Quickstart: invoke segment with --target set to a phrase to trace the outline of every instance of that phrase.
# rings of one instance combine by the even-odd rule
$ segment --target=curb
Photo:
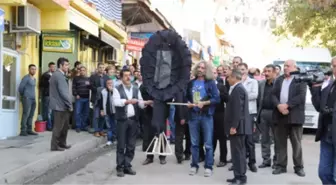
[[[12,171],[0,177],[0,184],[23,184],[27,182],[31,181],[47,172],[48,171],[60,165],[76,159],[77,158],[98,147],[104,143],[106,139],[104,138],[97,138],[93,137],[93,139],[72,146],[72,148],[63,152],[53,152],[54,155],[51,155],[47,157],[34,162],[28,164]]]

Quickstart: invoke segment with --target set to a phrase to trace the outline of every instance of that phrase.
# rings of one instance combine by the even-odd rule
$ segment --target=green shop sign
[[[73,52],[74,44],[74,39],[71,37],[56,37],[46,36],[44,37],[43,38],[43,51],[50,52],[56,52],[71,53]]]

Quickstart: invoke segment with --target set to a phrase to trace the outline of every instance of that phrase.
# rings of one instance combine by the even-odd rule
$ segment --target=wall
[[[26,35],[22,37],[22,45],[20,51],[25,51],[23,52],[25,53],[21,54],[20,69],[20,78],[21,78],[28,73],[28,68],[29,64],[34,64],[39,67],[39,56],[38,52],[39,50],[38,37],[33,35]],[[36,108],[36,109],[33,120],[33,129],[34,127],[34,123],[37,118],[39,110],[39,104],[37,101]],[[20,101],[19,114],[19,122],[16,124],[19,124],[19,128],[18,133],[20,132],[20,126],[22,111],[22,105]],[[38,78],[40,75],[38,70],[35,76],[37,81],[37,84],[39,84],[39,78]],[[36,97],[38,97],[38,86],[36,86]]]
[[[74,44],[73,51],[74,52],[70,53],[52,52],[42,51],[42,47],[41,50],[42,54],[41,61],[41,65],[42,71],[46,71],[48,68],[48,63],[52,61],[56,63],[58,58],[63,57],[68,58],[72,68],[74,63],[78,60],[78,41],[77,32],[74,31],[70,32],[43,32],[42,35],[41,39],[45,36],[50,36],[69,37],[73,37],[74,39],[73,45]]]

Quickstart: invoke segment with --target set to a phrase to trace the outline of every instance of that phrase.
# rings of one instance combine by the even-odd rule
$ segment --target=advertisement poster
[[[130,34],[130,38],[128,39],[128,43],[126,45],[126,49],[130,51],[134,51],[141,52],[142,50],[142,49],[149,39],[153,34],[154,33],[144,32],[133,32]]]
[[[45,36],[43,39],[43,51],[50,52],[57,52],[68,53],[72,53],[73,51],[74,43],[73,45],[74,39],[71,37],[57,37]]]

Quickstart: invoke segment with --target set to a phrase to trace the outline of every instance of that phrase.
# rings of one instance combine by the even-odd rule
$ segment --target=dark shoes
[[[287,171],[286,169],[282,168],[275,168],[275,170],[273,170],[272,174],[274,175],[278,175],[284,173],[288,172]]]
[[[123,177],[126,175],[124,174],[131,175],[136,175],[136,172],[130,168],[126,169],[118,169],[117,172],[117,176],[119,177]]]
[[[143,165],[147,165],[153,163],[153,159],[151,159],[147,158],[142,164]]]
[[[160,159],[160,163],[161,165],[165,165],[167,163],[166,160],[167,159]]]
[[[71,145],[62,145],[59,147],[66,149],[70,149],[71,147]]]
[[[231,183],[229,184],[232,185],[242,185],[246,184],[246,179],[245,181],[233,178],[234,179],[227,179],[227,182]]]
[[[24,132],[24,131],[20,133],[20,136],[24,136],[33,135],[38,135],[38,134],[32,131]]]
[[[71,147],[71,145],[63,145],[59,146],[55,148],[51,148],[51,151],[65,151],[66,149],[70,149]]]
[[[250,170],[250,171],[255,172],[253,173],[257,172],[257,168],[255,164],[250,164],[248,165]]]
[[[271,167],[271,164],[262,163],[262,164],[257,167],[261,168],[264,168]]]
[[[303,169],[298,169],[300,170],[295,170],[295,174],[296,174],[301,177],[305,177],[305,173]]]
[[[228,164],[225,162],[219,162],[217,165],[217,167],[224,167]]]

